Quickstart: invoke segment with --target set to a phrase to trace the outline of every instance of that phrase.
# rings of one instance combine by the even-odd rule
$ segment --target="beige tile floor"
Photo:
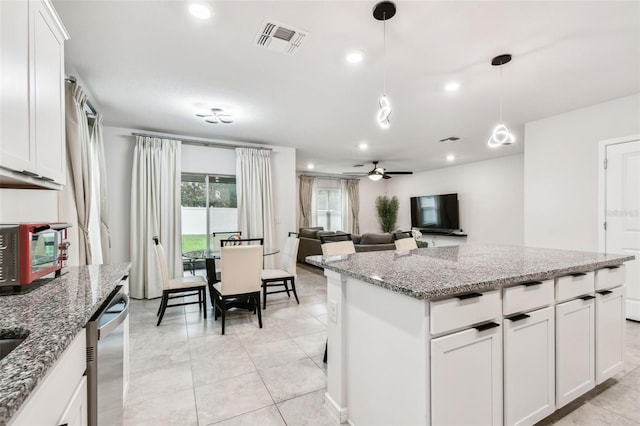
[[[131,371],[129,393],[124,415],[125,425],[334,425],[325,410],[326,370],[322,360],[326,335],[326,282],[321,270],[309,267],[299,267],[297,284],[300,306],[283,294],[269,296],[266,310],[263,314],[264,328],[259,330],[256,317],[242,312],[230,314],[227,319],[226,336],[220,335],[220,321],[213,321],[211,307],[208,318],[204,320],[196,305],[168,309],[160,327],[155,326],[159,300],[132,301],[130,321]],[[624,371],[539,424],[582,425],[640,425],[640,323],[627,322],[627,360]]]

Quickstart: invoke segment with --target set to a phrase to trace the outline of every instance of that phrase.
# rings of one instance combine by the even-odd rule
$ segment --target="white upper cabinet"
[[[14,187],[39,187],[60,189],[65,182],[66,171],[64,105],[64,42],[68,36],[49,0],[0,1],[1,38],[0,43],[1,94],[0,127],[0,185]]]

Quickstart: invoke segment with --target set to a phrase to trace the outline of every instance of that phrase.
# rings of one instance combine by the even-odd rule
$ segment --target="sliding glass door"
[[[181,185],[182,207],[182,252],[212,248],[211,232],[238,231],[237,216],[236,176],[227,176],[203,174],[183,173]]]

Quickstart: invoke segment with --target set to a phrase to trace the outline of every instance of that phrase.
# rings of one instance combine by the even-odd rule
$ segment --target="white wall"
[[[598,175],[599,171],[598,150],[599,141],[632,135],[640,133],[640,94],[637,94],[525,124],[524,183],[524,241],[526,245],[553,248],[598,251]]]
[[[131,172],[135,137],[130,134],[139,130],[110,127],[104,127],[103,134],[107,167],[107,177],[110,207],[111,235],[112,246],[111,251],[111,263],[131,261],[129,243],[130,223]],[[272,149],[272,175],[274,206],[274,214],[276,222],[275,234],[278,238],[278,247],[283,248],[288,231],[294,231],[296,224],[295,207],[297,203],[295,168],[295,148],[266,145],[259,146]],[[235,150],[226,148],[204,147],[183,144],[182,153],[182,172],[212,173],[232,175],[236,174]]]
[[[400,203],[399,215],[397,229],[410,229],[410,198],[415,196],[454,193],[458,193],[460,213],[460,226],[468,235],[467,242],[523,245],[523,155],[514,155],[419,173],[408,176],[396,176],[389,180],[368,183],[368,179],[361,179],[361,203],[360,207],[361,231],[366,232],[381,232],[377,222],[374,204],[376,197],[382,192],[389,196],[397,196]]]
[[[375,201],[378,196],[385,195],[386,180],[375,182],[365,177],[360,179],[359,187],[360,201],[360,215],[359,213],[360,231],[361,234],[368,232],[381,232],[381,231],[375,208]],[[391,196],[396,194],[387,194]]]
[[[14,189],[0,189],[0,223],[41,222],[50,222],[58,220],[58,191],[54,190]]]

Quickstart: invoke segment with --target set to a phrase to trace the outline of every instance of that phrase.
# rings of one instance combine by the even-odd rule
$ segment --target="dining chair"
[[[214,251],[219,251],[221,245],[220,241],[224,239],[233,239],[238,240],[242,238],[242,231],[220,231],[218,232],[212,232],[212,247]],[[221,271],[220,259],[214,259],[215,267],[219,275]]]
[[[168,269],[165,253],[163,247],[160,243],[158,237],[154,236],[155,249],[161,273],[163,288],[161,303],[157,315],[158,317],[157,326],[159,326],[163,318],[166,308],[194,304],[200,304],[205,319],[207,317],[206,296],[206,291],[207,283],[203,276],[179,277],[181,278],[170,279]],[[198,294],[198,301],[179,303],[169,305],[169,300],[175,298],[192,296]]]
[[[398,232],[392,234],[395,244],[396,250],[403,251],[413,250],[418,248],[416,240],[410,232]]]
[[[262,246],[264,243],[264,238],[255,238],[237,239],[224,239],[220,240],[221,247],[229,246],[252,245],[257,245]]]
[[[334,235],[320,236],[322,252],[323,256],[328,256],[352,254],[356,252],[355,247],[351,238],[351,234],[340,234]]]
[[[260,276],[262,268],[263,247],[258,245],[223,246],[221,248],[221,256],[222,272],[220,281],[212,285],[214,305],[214,321],[220,313],[222,320],[222,334],[225,335],[225,319],[227,310],[236,307],[242,307],[252,309],[255,314],[257,310],[259,325],[262,329],[262,321],[260,301],[261,280]]]
[[[289,298],[292,291],[298,304],[299,300],[297,294],[295,285],[296,271],[296,262],[299,243],[299,239],[290,233],[286,240],[282,255],[282,260],[281,269],[268,269],[262,270],[261,274],[263,298],[263,309],[266,309],[267,294],[274,294],[286,292]],[[271,291],[267,292],[267,288],[284,286],[284,290]],[[291,290],[289,290],[289,282],[291,285]]]

